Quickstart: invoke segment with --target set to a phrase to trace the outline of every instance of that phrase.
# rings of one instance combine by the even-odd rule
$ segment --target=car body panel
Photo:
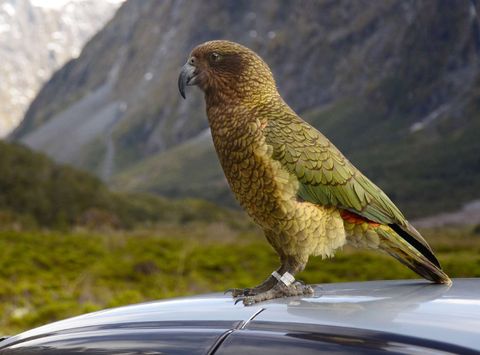
[[[256,330],[246,329],[240,332],[234,332],[226,338],[215,354],[222,355],[250,353],[255,354],[304,354],[332,353],[375,354],[416,354],[420,355],[433,354],[479,354],[475,350],[442,342],[431,341],[419,338],[401,336],[389,333],[352,328],[325,326],[314,326],[310,324],[307,328],[283,323],[274,325],[270,323],[263,325],[265,330],[255,329]]]
[[[175,328],[169,329],[112,329],[85,331],[73,333],[57,334],[39,338],[33,338],[12,346],[4,350],[0,349],[0,354],[32,354],[53,355],[76,354],[152,354],[188,354],[197,355],[208,353],[210,349],[226,331],[221,329],[192,329],[187,327],[179,329]]]
[[[307,323],[372,330],[444,342],[444,341],[464,347],[480,348],[480,279],[457,279],[452,286],[432,284],[426,281],[390,281],[355,283],[322,284],[322,289],[317,288],[314,296],[307,298],[274,300],[262,304],[269,312],[262,312],[248,325],[252,327],[257,322],[275,322],[280,319],[285,323]]]
[[[340,349],[360,353],[388,352],[393,353],[440,353],[477,353],[480,349],[480,279],[456,279],[452,286],[438,285],[419,280],[342,283],[318,285],[313,296],[277,299],[246,307],[241,303],[236,304],[230,295],[216,294],[152,302],[106,310],[76,317],[46,325],[14,336],[0,342],[0,354],[30,353],[35,354],[86,353],[170,353],[229,354],[261,350],[265,353],[289,353],[299,348],[305,353],[321,350],[328,352]]]

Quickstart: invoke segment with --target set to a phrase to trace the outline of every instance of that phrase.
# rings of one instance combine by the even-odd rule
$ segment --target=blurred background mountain
[[[238,41],[260,53],[271,66],[281,93],[294,109],[328,136],[354,163],[383,188],[412,218],[456,209],[480,197],[480,23],[477,13],[479,6],[475,0],[443,1],[392,0],[384,1],[302,1],[300,7],[298,1],[144,1],[126,1],[111,21],[88,42],[79,57],[70,61],[53,75],[32,102],[23,121],[10,137],[65,163],[92,172],[119,190],[150,192],[171,197],[198,197],[229,205],[235,205],[215,156],[208,129],[201,93],[190,89],[188,101],[181,100],[176,87],[176,77],[189,52],[196,44],[210,39],[221,38]]]
[[[0,56],[1,60],[0,75],[0,137],[4,136],[18,125],[30,103],[40,88],[55,70],[59,69],[65,62],[73,57],[77,57],[86,41],[92,37],[113,15],[122,0],[49,0],[0,0]]]

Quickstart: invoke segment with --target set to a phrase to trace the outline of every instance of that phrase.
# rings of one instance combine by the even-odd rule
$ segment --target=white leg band
[[[283,283],[287,286],[290,286],[295,280],[294,276],[292,275],[288,272],[285,272],[281,277],[280,274],[278,272],[274,271],[273,273],[272,271],[272,276],[273,276],[279,281]]]

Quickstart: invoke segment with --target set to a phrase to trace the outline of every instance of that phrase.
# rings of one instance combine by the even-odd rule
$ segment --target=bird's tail
[[[442,269],[432,250],[426,242],[416,230],[412,226],[407,224],[406,228],[395,225],[382,225],[377,228],[377,233],[380,238],[379,248],[391,255],[403,264],[424,278],[433,282],[443,284],[451,284],[451,280],[448,276]]]

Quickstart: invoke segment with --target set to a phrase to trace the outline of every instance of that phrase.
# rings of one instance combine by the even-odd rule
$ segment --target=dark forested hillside
[[[49,158],[20,145],[0,142],[0,229],[16,225],[20,227],[50,227],[59,228],[77,226],[122,229],[142,226],[165,222],[172,224],[196,221],[205,222],[221,221],[226,222],[241,223],[243,217],[237,213],[215,207],[211,203],[193,200],[183,201],[170,201],[163,198],[138,194],[112,193],[99,179],[85,172],[52,162]]]
[[[479,3],[474,0],[431,1],[427,0],[253,1],[246,0],[176,1],[126,1],[111,22],[89,42],[78,59],[72,61],[54,75],[34,101],[13,137],[61,161],[86,169],[110,182],[118,189],[153,192],[174,197],[195,196],[231,203],[231,196],[212,149],[200,93],[191,89],[189,100],[182,101],[176,89],[178,71],[192,47],[205,40],[223,38],[238,41],[259,52],[271,66],[281,93],[293,108],[332,139],[360,169],[380,185],[412,217],[458,208],[465,202],[480,198],[480,83],[479,60],[480,48]]]

